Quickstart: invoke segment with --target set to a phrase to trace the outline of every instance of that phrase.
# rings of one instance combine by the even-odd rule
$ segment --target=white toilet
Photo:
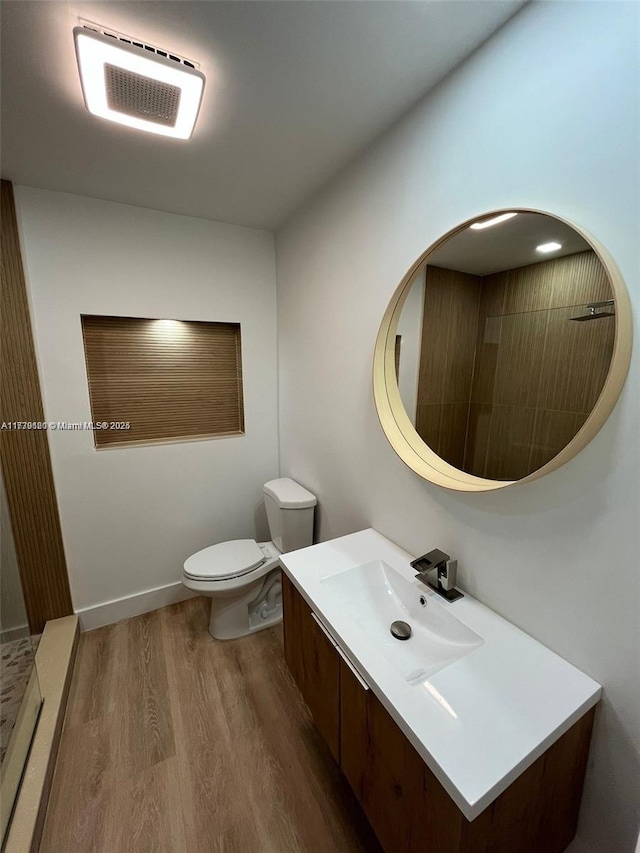
[[[272,541],[259,543],[251,539],[231,540],[208,547],[189,557],[183,566],[182,583],[189,589],[212,598],[209,632],[216,639],[231,639],[241,637],[273,625],[282,619],[282,592],[280,576],[280,554],[312,545],[314,510],[317,500],[313,494],[288,477],[268,481],[263,488],[268,523]]]

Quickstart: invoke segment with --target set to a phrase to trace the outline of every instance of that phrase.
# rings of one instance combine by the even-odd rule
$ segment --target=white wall
[[[640,742],[638,544],[638,347],[623,394],[608,422],[588,448],[559,471],[539,481],[493,493],[474,495],[448,492],[418,478],[395,456],[378,425],[372,397],[371,362],[377,328],[392,292],[411,263],[435,238],[460,222],[490,209],[520,205],[544,209],[576,221],[597,236],[616,258],[636,304],[636,341],[640,311],[638,287],[638,5],[624,2],[532,2],[393,129],[286,225],[277,237],[281,467],[319,495],[320,535],[323,540],[371,525],[415,555],[437,546],[459,558],[462,586],[603,684],[606,691],[598,715],[576,849],[605,853],[632,853],[639,821]]]
[[[18,187],[16,193],[46,416],[51,421],[91,421],[80,321],[80,313],[241,322],[246,436],[96,452],[91,432],[50,432],[49,439],[74,606],[77,611],[180,581],[182,563],[192,552],[223,539],[268,536],[262,505],[262,483],[278,474],[277,427],[275,266],[273,237],[270,233],[65,194]],[[133,611],[119,606],[103,610],[106,622]],[[156,605],[169,599],[141,599]],[[86,616],[85,626],[99,622]]]

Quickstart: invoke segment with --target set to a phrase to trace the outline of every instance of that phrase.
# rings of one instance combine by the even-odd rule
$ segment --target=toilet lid
[[[184,564],[184,570],[186,575],[194,579],[207,580],[220,580],[229,579],[249,572],[265,562],[265,556],[254,539],[242,539],[224,542],[208,547],[189,557]]]

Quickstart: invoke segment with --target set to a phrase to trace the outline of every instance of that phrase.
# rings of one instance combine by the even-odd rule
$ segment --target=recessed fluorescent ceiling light
[[[486,228],[503,222],[516,216],[518,212],[509,212],[507,213],[501,214],[494,217],[476,222],[469,226],[471,229],[478,230]]]
[[[547,253],[558,250],[562,247],[560,243],[556,242],[549,242],[540,245],[536,247],[536,250],[542,253]]]
[[[78,25],[74,30],[77,59],[86,107],[92,114],[136,129],[186,140],[191,136],[201,103],[205,77],[193,64],[180,57],[117,34],[110,34]]]

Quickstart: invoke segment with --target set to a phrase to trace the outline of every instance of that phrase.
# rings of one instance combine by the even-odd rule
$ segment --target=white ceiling
[[[513,218],[481,230],[473,230],[469,228],[459,231],[428,257],[428,264],[481,276],[501,271],[520,267],[589,250],[590,246],[572,227],[550,215],[534,213],[520,212]],[[544,255],[536,251],[537,246],[549,242],[560,242],[561,248]]]
[[[272,229],[476,48],[523,5],[525,0],[467,0],[463,2],[386,0],[299,0],[295,2],[191,0],[159,2],[34,2],[30,0],[2,0],[2,174],[14,182],[223,221]],[[152,136],[92,117],[84,107],[75,59],[72,29],[80,16],[198,61],[208,80],[199,120],[190,142]]]

